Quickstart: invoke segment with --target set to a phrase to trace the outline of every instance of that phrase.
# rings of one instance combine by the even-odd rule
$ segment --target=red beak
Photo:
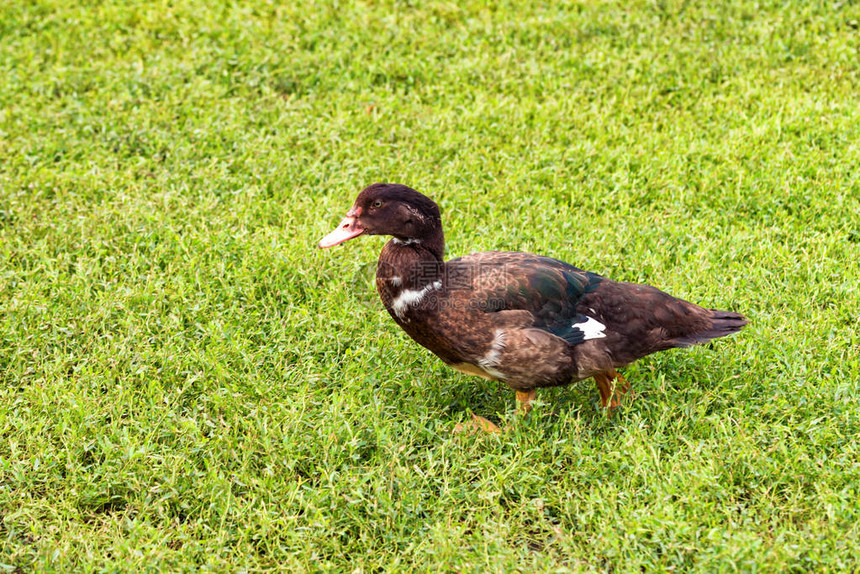
[[[366,230],[359,225],[357,217],[347,215],[338,225],[336,229],[324,237],[318,244],[319,248],[326,248],[334,246],[344,242],[360,235]]]

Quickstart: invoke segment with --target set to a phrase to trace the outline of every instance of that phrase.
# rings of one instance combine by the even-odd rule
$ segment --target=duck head
[[[362,235],[389,235],[394,237],[399,245],[421,245],[441,257],[443,239],[440,212],[438,206],[431,200],[422,194],[407,186],[399,184],[375,183],[364,189],[358,196],[346,216],[331,233],[324,237],[319,243],[319,248],[328,248]]]

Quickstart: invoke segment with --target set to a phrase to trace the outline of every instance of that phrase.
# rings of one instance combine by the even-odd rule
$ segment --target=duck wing
[[[451,260],[446,263],[446,283],[449,293],[465,301],[469,307],[508,316],[516,316],[521,326],[529,326],[543,330],[562,339],[572,346],[593,338],[603,337],[601,323],[578,310],[584,297],[596,290],[605,279],[600,275],[582,270],[557,259],[520,252],[482,252]]]

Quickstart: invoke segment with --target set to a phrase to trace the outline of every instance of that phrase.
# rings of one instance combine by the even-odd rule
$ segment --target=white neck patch
[[[392,302],[391,307],[394,312],[399,318],[403,319],[405,314],[409,307],[418,305],[430,291],[441,288],[442,284],[441,280],[436,280],[423,288],[414,290],[406,289],[401,292]]]
[[[414,238],[410,238],[405,240],[401,240],[393,236],[392,240],[395,244],[400,245],[408,246],[409,245],[420,244],[420,240]]]

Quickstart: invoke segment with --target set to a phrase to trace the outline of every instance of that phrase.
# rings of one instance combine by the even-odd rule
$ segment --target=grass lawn
[[[565,1],[524,6],[516,2],[266,2],[6,0],[0,11],[0,572],[206,571],[711,572],[846,571],[860,567],[860,7],[856,2]],[[743,312],[752,322],[742,334],[709,346],[651,355],[625,371],[639,396],[609,421],[598,411],[593,381],[542,392],[530,417],[515,421],[513,393],[501,385],[454,372],[402,334],[379,303],[371,279],[383,238],[363,238],[324,252],[315,243],[339,221],[360,189],[375,181],[405,182],[440,202],[451,257],[486,249],[524,250],[552,256],[615,279],[649,283],[706,306]],[[475,411],[509,428],[502,436],[454,436],[451,429]]]

